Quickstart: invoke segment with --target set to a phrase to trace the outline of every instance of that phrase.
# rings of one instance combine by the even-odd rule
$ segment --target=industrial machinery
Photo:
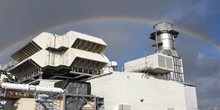
[[[173,30],[173,26],[171,23],[167,22],[162,22],[155,25],[154,26],[154,32],[150,34],[150,39],[155,40],[155,44],[153,45],[152,45],[155,49],[155,53],[151,55],[147,56],[134,60],[127,62],[124,65],[126,73],[127,72],[143,72],[153,74],[155,74],[160,77],[163,78],[171,80],[179,81],[180,82],[184,82],[184,78],[183,69],[182,59],[178,54],[176,51],[174,43],[174,39],[177,38],[179,33],[177,31]]]
[[[7,108],[11,110],[10,106],[14,106],[13,100],[19,98],[34,98],[36,103],[34,108],[37,110],[45,109],[50,110],[60,109],[65,110],[72,110],[72,107],[75,106],[74,110],[81,110],[83,106],[89,103],[91,105],[90,109],[95,107],[98,110],[102,105],[103,98],[100,98],[91,94],[91,87],[89,82],[85,84],[85,80],[90,77],[99,75],[103,73],[103,69],[109,61],[103,52],[107,47],[107,45],[102,39],[88,35],[72,31],[71,31],[63,35],[58,35],[45,32],[42,33],[33,39],[20,49],[10,56],[15,60],[11,62],[4,65],[0,66],[1,78],[2,79],[0,84],[1,90],[0,96],[5,100],[8,100],[8,103],[6,104]],[[56,106],[58,100],[62,99],[63,107]],[[62,81],[66,83],[59,84],[63,86],[56,86],[56,84]],[[95,100],[102,100],[98,102]],[[34,106],[29,107],[33,108]]]
[[[150,33],[150,38],[156,42],[153,46],[155,50],[153,54],[124,63],[124,71],[120,72],[114,71],[112,73],[93,78],[89,78],[88,80],[91,84],[92,90],[92,94],[104,96],[105,102],[105,110],[198,110],[196,92],[196,88],[193,84],[184,82],[184,75],[182,59],[178,54],[175,48],[174,41],[178,36],[179,33],[173,29],[173,25],[168,22],[162,22],[154,25],[154,32]]]
[[[107,45],[102,39],[72,31],[71,31],[63,35],[57,35],[49,33],[44,32],[39,35],[23,47],[10,56],[18,63],[14,67],[9,70],[10,73],[16,77],[18,83],[28,83],[37,79],[68,79],[66,78],[72,79],[79,80],[87,78],[92,76],[101,74],[102,68],[109,62],[107,58],[103,53],[107,46]]]
[[[148,72],[158,74],[164,74],[174,71],[173,58],[170,56],[165,55],[160,53],[157,53],[150,55],[146,57],[141,58],[131,61],[125,63],[125,71],[127,72],[131,71],[130,72],[134,71],[139,72]]]
[[[198,108],[197,106],[196,87],[192,84],[186,83],[184,80],[184,75],[182,59],[178,54],[175,48],[175,38],[177,38],[179,33],[173,29],[173,25],[168,22],[162,22],[154,25],[154,31],[150,35],[150,39],[155,40],[154,48],[156,53],[124,63],[124,71],[117,71],[117,67],[118,65],[116,61],[110,61],[103,53],[107,46],[107,45],[102,39],[77,32],[71,31],[63,35],[58,35],[45,32],[42,33],[33,39],[20,49],[10,56],[15,60],[0,67],[1,78],[0,87],[0,94],[1,100],[7,101],[5,106],[6,110],[62,110],[189,110]]]

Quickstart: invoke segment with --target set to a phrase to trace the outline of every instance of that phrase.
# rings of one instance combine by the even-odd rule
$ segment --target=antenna
[[[145,64],[147,64],[147,49],[145,49]]]

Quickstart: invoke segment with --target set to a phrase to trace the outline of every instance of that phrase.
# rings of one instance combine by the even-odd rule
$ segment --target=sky
[[[25,45],[25,42],[19,43],[20,41],[24,41],[35,37],[42,32],[46,31],[58,34],[63,34],[71,30],[72,30],[99,37],[103,39],[108,45],[108,47],[105,51],[105,55],[111,60],[117,61],[119,65],[118,70],[122,68],[124,62],[138,58],[143,57],[145,54],[144,50],[147,49],[147,54],[152,54],[154,50],[151,46],[154,42],[149,39],[149,35],[153,30],[154,23],[151,21],[167,21],[174,24],[174,28],[177,27],[197,34],[195,35],[189,34],[181,30],[178,38],[176,39],[175,44],[177,51],[181,57],[183,57],[185,80],[194,82],[197,86],[198,104],[200,108],[216,107],[220,107],[220,55],[220,49],[197,38],[201,36],[220,46],[220,24],[220,13],[219,0],[0,0],[0,53],[0,63],[3,64],[11,60],[10,55],[16,50]],[[141,22],[137,19],[142,19],[147,22]],[[15,48],[9,48],[14,46],[15,44]]]

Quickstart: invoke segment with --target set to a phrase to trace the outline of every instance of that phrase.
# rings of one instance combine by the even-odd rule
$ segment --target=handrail
[[[15,60],[11,61],[3,65],[0,65],[0,70],[3,70],[8,71],[14,66],[17,64],[17,61],[13,61]]]

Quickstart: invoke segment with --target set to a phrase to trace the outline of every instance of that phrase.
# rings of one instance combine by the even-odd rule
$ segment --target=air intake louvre
[[[72,64],[73,67],[81,68],[95,70],[99,70],[103,68],[106,64],[107,63],[95,61],[81,58],[77,57]]]
[[[120,105],[119,106],[118,110],[131,110],[131,109],[130,105],[122,105],[124,104]]]
[[[125,67],[125,71],[128,72],[145,72],[147,71],[151,73],[159,74],[163,74],[168,73],[174,71],[173,57],[165,55],[160,53],[155,53],[157,54],[148,55],[150,56],[140,58],[132,61],[126,62],[124,66]]]
[[[42,48],[33,41],[30,42],[22,48],[13,54],[12,53],[11,57],[18,62],[21,62],[29,57],[33,55],[42,49]]]
[[[165,57],[160,55],[158,55],[159,66],[165,68]]]
[[[173,69],[173,65],[172,60],[171,58],[166,57],[166,65],[168,69]]]
[[[74,48],[87,51],[97,53],[102,53],[105,49],[107,46],[99,44],[94,42],[88,41],[81,39],[78,38],[74,43],[72,46],[72,48]]]
[[[40,68],[41,67],[32,60],[30,59],[26,61],[20,65],[19,65],[15,68],[10,71],[10,73],[11,73],[17,77],[18,78],[19,78],[29,73],[31,73],[40,69]]]

